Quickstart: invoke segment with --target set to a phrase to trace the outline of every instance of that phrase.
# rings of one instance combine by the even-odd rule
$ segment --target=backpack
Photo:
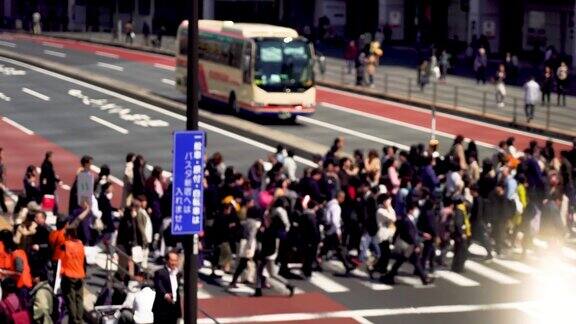
[[[50,317],[51,317],[54,323],[61,323],[66,313],[66,307],[65,302],[63,296],[59,294],[55,294],[50,287],[46,285],[46,286],[41,287],[38,291],[42,289],[49,291],[52,298],[52,312]]]
[[[26,309],[21,307],[20,302],[16,294],[11,294],[5,299],[0,303],[0,307],[3,311],[3,313],[7,315],[7,318],[11,319],[11,323],[18,324],[31,324],[31,318],[30,314]]]

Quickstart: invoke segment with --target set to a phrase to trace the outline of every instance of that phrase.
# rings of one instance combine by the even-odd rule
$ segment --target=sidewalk
[[[531,131],[544,132],[565,137],[575,136],[576,114],[572,111],[576,104],[576,96],[567,96],[567,107],[556,107],[556,95],[552,96],[552,106],[536,106],[535,119],[527,125],[524,109],[523,91],[521,87],[508,85],[504,108],[498,108],[495,99],[495,88],[494,84],[477,85],[474,79],[462,76],[448,75],[446,82],[431,82],[422,92],[418,87],[416,69],[397,64],[379,66],[373,87],[361,87],[355,86],[355,70],[348,73],[344,59],[332,57],[326,57],[327,68],[325,74],[318,74],[318,79],[321,84],[359,93],[382,97],[424,107],[436,106],[441,111],[459,114],[505,125],[514,125]],[[137,35],[132,45],[127,45],[121,40],[114,39],[110,33],[46,33],[50,36],[89,41],[156,52],[164,54],[173,54],[175,47],[175,37],[164,36],[161,49],[143,46],[144,42],[142,35]],[[390,58],[383,58],[382,62],[390,61]]]

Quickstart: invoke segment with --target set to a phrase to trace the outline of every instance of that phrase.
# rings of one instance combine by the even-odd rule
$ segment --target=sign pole
[[[187,91],[186,130],[191,131],[198,130],[198,80],[197,82],[198,69],[198,0],[188,0],[187,2],[189,7],[187,11],[188,17],[188,40],[187,73]],[[198,300],[197,301],[198,278],[198,234],[194,234],[184,240],[185,253],[184,276],[184,324],[196,324],[197,320]]]

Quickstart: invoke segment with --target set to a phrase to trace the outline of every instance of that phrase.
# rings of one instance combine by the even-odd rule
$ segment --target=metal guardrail
[[[495,85],[489,88],[483,86],[475,87],[447,83],[440,80],[432,80],[421,90],[416,76],[412,76],[385,72],[386,67],[382,66],[377,70],[373,85],[356,85],[356,69],[349,71],[347,65],[337,60],[329,60],[324,74],[317,69],[317,80],[324,81],[328,84],[337,84],[349,87],[355,87],[365,92],[378,95],[384,95],[412,101],[418,101],[432,108],[441,108],[465,112],[472,112],[483,117],[495,117],[511,124],[536,127],[546,131],[557,130],[571,131],[574,123],[574,113],[564,107],[552,106],[549,102],[545,105],[536,105],[534,120],[529,125],[526,121],[523,96],[519,96],[517,87],[506,86],[508,94],[505,98],[503,107],[498,107],[496,100],[496,89]],[[516,92],[515,96],[510,92]]]

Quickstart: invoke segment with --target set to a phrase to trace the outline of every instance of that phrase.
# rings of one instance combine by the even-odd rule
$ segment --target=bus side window
[[[243,71],[243,79],[244,83],[251,83],[253,78],[252,74],[252,65],[253,49],[252,42],[248,41],[244,43],[244,46],[242,54],[241,66]]]

